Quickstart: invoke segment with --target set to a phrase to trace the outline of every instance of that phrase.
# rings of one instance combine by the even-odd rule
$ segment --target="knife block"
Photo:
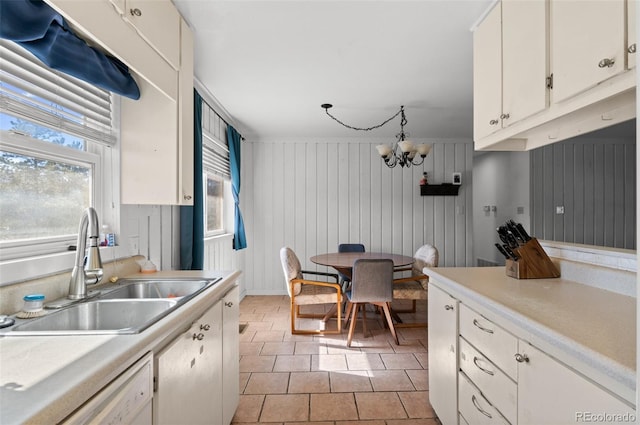
[[[560,273],[557,268],[552,262],[536,238],[533,238],[526,243],[513,250],[519,258],[518,260],[507,259],[505,267],[506,275],[518,279],[555,278],[560,277]]]

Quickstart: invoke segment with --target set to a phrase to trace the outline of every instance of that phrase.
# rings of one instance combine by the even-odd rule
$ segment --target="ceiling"
[[[226,111],[241,133],[251,139],[270,138],[392,137],[400,131],[400,121],[397,117],[380,129],[367,132],[346,129],[328,117],[320,105],[327,102],[335,105],[329,112],[347,124],[357,127],[369,127],[379,124],[396,113],[404,104],[407,121],[405,131],[415,138],[472,138],[472,33],[470,29],[494,0],[376,0],[319,0],[258,1],[172,0],[195,33],[195,75]]]

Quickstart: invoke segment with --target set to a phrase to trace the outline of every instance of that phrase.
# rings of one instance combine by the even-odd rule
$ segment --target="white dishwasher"
[[[148,353],[94,396],[62,423],[66,425],[79,424],[99,424],[110,425],[121,424],[152,425],[153,361],[153,353]]]

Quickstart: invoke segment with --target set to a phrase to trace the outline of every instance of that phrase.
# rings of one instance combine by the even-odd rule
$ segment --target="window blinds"
[[[203,149],[203,167],[204,171],[216,174],[228,179],[230,178],[230,164],[228,144],[226,141],[226,133],[227,123],[204,101],[202,111]]]
[[[73,77],[50,69],[27,51],[11,41],[0,39],[0,111],[47,127],[51,127],[81,138],[109,145],[115,145],[117,138],[112,129],[112,105],[110,93]]]

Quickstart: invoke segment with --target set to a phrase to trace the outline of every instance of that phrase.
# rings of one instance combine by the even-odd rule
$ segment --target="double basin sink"
[[[116,288],[104,291],[92,300],[80,302],[48,314],[42,317],[23,322],[13,327],[5,336],[107,334],[132,334],[139,333],[164,317],[189,300],[220,280],[216,278],[211,280],[204,279],[146,280],[120,280],[121,284]]]

